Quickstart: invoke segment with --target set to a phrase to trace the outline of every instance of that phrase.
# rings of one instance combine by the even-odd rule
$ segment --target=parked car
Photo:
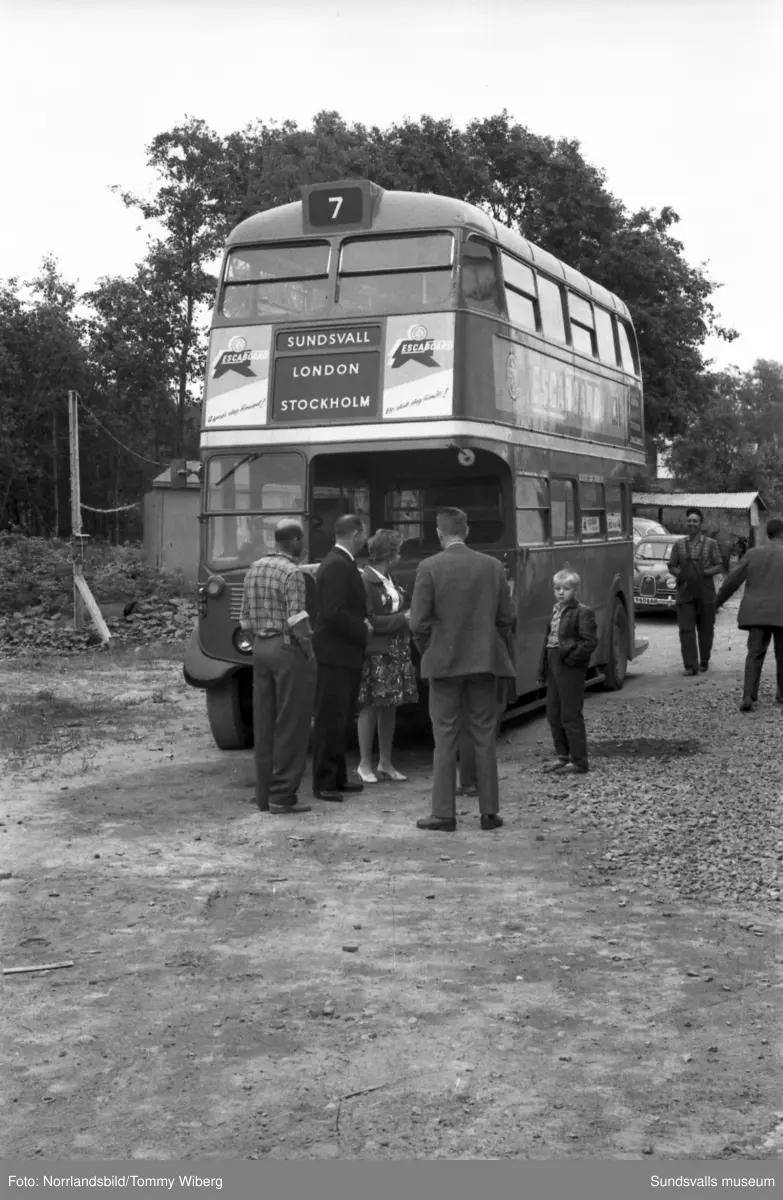
[[[633,539],[635,546],[644,538],[650,535],[665,535],[670,533],[664,526],[657,522],[652,520],[641,518],[633,518]]]
[[[668,562],[677,538],[674,534],[646,534],[634,548],[634,588],[633,597],[635,610],[673,610],[676,602],[676,579],[669,573]]]

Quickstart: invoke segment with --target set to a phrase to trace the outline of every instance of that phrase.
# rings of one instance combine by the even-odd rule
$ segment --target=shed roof
[[[200,480],[199,476],[201,465],[200,460],[186,460],[187,473],[186,487],[191,488],[200,488]],[[171,464],[165,470],[153,479],[152,483],[152,487],[171,487],[172,482],[171,469]]]
[[[650,493],[633,493],[632,502],[634,507],[648,506],[652,507],[677,508],[692,506],[701,508],[743,511],[750,509],[754,502],[758,502],[760,508],[766,510],[767,507],[760,493],[756,492],[718,493],[696,493],[674,492]]]

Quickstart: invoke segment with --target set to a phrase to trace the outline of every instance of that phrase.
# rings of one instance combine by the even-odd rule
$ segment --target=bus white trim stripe
[[[201,431],[201,451],[233,447],[251,447],[259,448],[303,445],[327,447],[335,443],[373,443],[374,448],[387,444],[390,450],[400,441],[409,440],[426,442],[431,439],[465,437],[578,454],[644,465],[646,461],[644,451],[638,448],[613,446],[492,423],[467,420],[446,419],[421,422],[396,421],[387,425],[359,423],[302,427],[213,428]]]
[[[396,423],[394,439],[383,433],[374,434],[380,427],[361,424],[329,428],[315,427],[299,430],[267,427],[211,430],[201,433],[201,447],[203,451],[233,447],[269,448],[278,446],[317,445],[325,449],[331,444],[372,443],[374,449],[395,449],[394,443],[405,440],[428,442],[433,439],[463,437],[492,442],[504,442],[508,444],[612,460],[643,466],[647,463],[644,452],[635,448],[613,446],[524,430],[506,430],[500,426],[464,421],[432,421],[421,423]]]

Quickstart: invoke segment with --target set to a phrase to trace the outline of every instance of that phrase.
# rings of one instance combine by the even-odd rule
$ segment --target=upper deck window
[[[345,311],[378,314],[440,309],[450,306],[454,239],[451,233],[439,233],[393,237],[365,237],[346,240],[342,245],[338,274],[337,308]]]
[[[230,319],[251,321],[283,318],[287,315],[306,316],[322,312],[328,304],[329,242],[314,242],[245,247],[231,252],[227,261],[220,307],[221,314]]]
[[[535,274],[530,268],[504,253],[502,259],[506,304],[511,322],[517,327],[534,331],[538,328]]]
[[[617,357],[614,338],[612,316],[605,310],[597,306],[594,310],[599,354],[601,360],[613,366],[617,366]]]
[[[629,373],[639,374],[639,366],[634,337],[627,324],[623,319],[618,318],[617,324],[623,369]]]
[[[563,311],[561,287],[553,281],[539,274],[538,279],[538,290],[543,332],[548,339],[563,343],[567,342]]]
[[[472,235],[463,246],[461,275],[462,287],[462,301],[468,307],[500,315],[503,311],[498,256],[497,250],[489,243]]]
[[[365,237],[344,242],[341,251],[339,271],[341,275],[366,273],[417,270],[424,268],[450,268],[452,264],[454,240],[452,234],[439,232],[433,234],[379,238]]]
[[[568,296],[568,304],[573,348],[580,353],[591,357],[597,355],[597,347],[592,304],[583,298],[569,291]]]

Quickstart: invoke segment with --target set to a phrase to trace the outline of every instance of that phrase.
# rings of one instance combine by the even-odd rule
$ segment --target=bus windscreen
[[[329,304],[328,280],[330,247],[326,241],[306,243],[247,247],[232,252],[227,260],[220,311],[223,316],[233,320],[250,321],[284,318],[288,316],[311,316],[325,311]]]

